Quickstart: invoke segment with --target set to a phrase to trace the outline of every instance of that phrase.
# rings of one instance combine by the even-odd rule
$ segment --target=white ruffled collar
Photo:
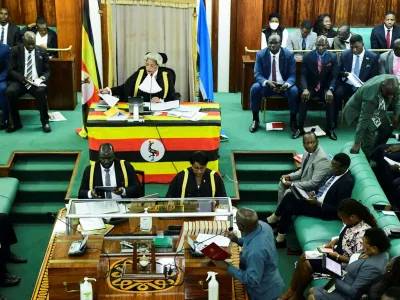
[[[145,79],[139,86],[139,90],[140,90],[147,93],[151,93],[153,94],[162,91],[161,87],[158,84],[156,80],[157,74],[158,74],[158,70],[152,74],[154,75],[152,76],[151,77],[148,73]]]

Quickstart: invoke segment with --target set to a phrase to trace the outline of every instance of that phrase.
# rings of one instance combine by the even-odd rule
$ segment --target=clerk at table
[[[110,94],[114,96],[119,96],[119,100],[126,101],[130,96],[137,97],[143,97],[145,102],[159,103],[161,102],[174,100],[173,98],[175,94],[174,77],[170,69],[161,67],[161,64],[166,63],[168,57],[164,54],[152,52],[146,54],[144,58],[146,65],[140,68],[132,75],[127,79],[125,83],[117,87],[100,89],[100,93],[105,94]]]
[[[136,198],[142,196],[140,184],[133,166],[130,163],[123,160],[116,159],[113,146],[108,143],[100,145],[99,152],[99,159],[95,164],[87,166],[84,172],[79,192],[79,199],[105,198],[109,199]],[[112,192],[105,192],[104,195],[97,194],[95,190],[96,186],[114,186],[117,188]]]

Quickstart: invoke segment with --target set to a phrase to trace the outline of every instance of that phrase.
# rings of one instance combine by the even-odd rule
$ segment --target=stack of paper
[[[197,112],[188,120],[193,121],[198,121],[202,119],[208,115],[209,114],[201,112]]]
[[[318,126],[320,125],[315,125],[317,126],[305,127],[304,130],[305,132],[309,132],[313,130],[315,130],[314,132],[316,136],[324,136],[327,134]]]
[[[119,207],[116,201],[94,201],[92,202],[76,202],[75,205],[75,210],[76,214],[80,215],[83,214],[105,214],[117,212],[121,212],[120,211]]]
[[[283,130],[283,122],[270,122],[266,124],[266,129],[267,131],[278,130]]]
[[[346,83],[347,83],[353,86],[358,88],[362,86],[363,84],[363,82],[353,73],[349,73],[349,75],[348,75]]]
[[[110,121],[122,121],[126,120],[129,116],[129,113],[126,112],[118,109],[116,106],[115,106],[103,113],[107,116],[107,120]]]
[[[179,108],[180,104],[179,100],[172,100],[174,101],[170,101],[161,103],[151,103],[150,106],[152,111],[163,111],[172,109]]]
[[[119,99],[115,97],[108,94],[99,94],[99,95],[106,103],[109,107],[114,107],[117,103],[119,100]]]
[[[293,158],[300,163],[302,163],[302,160],[303,154],[300,154],[293,157]]]
[[[85,231],[97,230],[106,228],[102,218],[80,218],[79,221],[82,228]]]
[[[53,113],[49,113],[49,121],[66,121],[67,119],[59,112],[51,112]]]
[[[77,230],[81,232],[82,235],[105,235],[111,231],[114,227],[114,225],[109,224],[105,224],[105,228],[104,229],[92,230],[83,230],[82,226],[80,225],[79,224]]]
[[[201,243],[204,245],[209,245],[212,243],[214,243],[221,247],[228,247],[230,243],[230,239],[226,237],[219,235],[218,236],[207,234],[199,233],[198,237],[197,235],[196,241],[199,243]]]

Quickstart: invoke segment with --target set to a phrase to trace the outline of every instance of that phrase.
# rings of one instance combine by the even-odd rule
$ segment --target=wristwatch
[[[340,257],[339,253],[336,257],[336,261],[339,261]]]

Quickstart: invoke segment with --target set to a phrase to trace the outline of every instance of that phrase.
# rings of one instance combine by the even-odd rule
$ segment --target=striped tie
[[[318,55],[318,70],[319,74],[321,73],[322,69],[322,56],[320,55]],[[317,87],[316,86],[315,91],[319,92],[317,91],[319,91],[321,87],[320,85],[320,81],[319,80]]]
[[[105,177],[105,186],[111,186],[110,169],[106,169],[105,167],[104,171],[106,172]],[[106,192],[105,194],[105,198],[107,199],[111,199],[112,197],[111,192]]]
[[[2,27],[1,37],[1,41],[0,44],[4,44],[4,27]]]
[[[332,176],[319,190],[316,196],[316,198],[317,198],[321,197],[327,188],[329,188],[336,176]]]
[[[32,80],[32,52],[29,52],[28,56],[27,71],[26,78],[27,76],[27,78]],[[31,85],[32,84],[26,83],[25,86],[28,89],[30,89]]]

